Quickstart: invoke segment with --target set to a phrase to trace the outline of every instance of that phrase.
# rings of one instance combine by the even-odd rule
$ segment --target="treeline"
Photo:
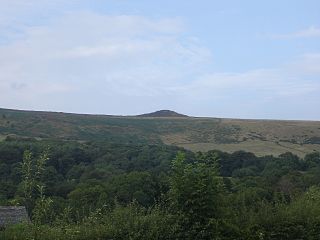
[[[0,238],[9,239],[320,239],[320,153],[307,154],[303,160],[288,152],[277,157],[271,156],[258,157],[251,153],[241,151],[230,154],[218,151],[212,151],[205,153],[193,153],[180,148],[162,145],[124,145],[99,142],[89,142],[85,143],[60,141],[12,140],[0,141],[0,205],[26,205],[34,224],[13,226],[0,232]]]

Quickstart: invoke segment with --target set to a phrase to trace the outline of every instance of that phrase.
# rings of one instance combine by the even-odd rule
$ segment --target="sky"
[[[0,0],[0,108],[100,114],[133,115],[167,109],[194,116],[200,116],[234,118],[320,120],[320,1],[316,0],[223,0],[164,0],[158,1],[140,0]]]

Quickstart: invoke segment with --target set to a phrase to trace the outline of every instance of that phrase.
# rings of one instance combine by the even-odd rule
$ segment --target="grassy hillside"
[[[248,120],[186,117],[152,117],[140,116],[132,117],[76,114],[26,111],[0,109],[0,140],[8,136],[15,137],[29,137],[43,139],[51,138],[58,139],[86,141],[87,140],[100,140],[118,143],[144,143],[177,145],[195,151],[205,151],[213,149],[217,149],[229,152],[240,150],[250,151],[258,155],[272,154],[276,155],[289,151],[302,156],[313,151],[320,151],[320,122],[314,121],[288,121],[266,120]]]

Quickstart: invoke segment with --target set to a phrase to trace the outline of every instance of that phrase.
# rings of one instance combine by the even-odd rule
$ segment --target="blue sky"
[[[91,1],[79,0],[0,0],[0,107],[10,108],[72,112],[127,115],[149,112],[161,109],[171,109],[188,115],[238,118],[301,119],[320,120],[320,2],[308,0],[257,1],[171,0],[154,1],[140,0],[95,0]]]

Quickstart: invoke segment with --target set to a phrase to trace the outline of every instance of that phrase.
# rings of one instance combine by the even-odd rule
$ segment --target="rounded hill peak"
[[[168,110],[160,110],[158,111],[154,111],[156,112],[149,113],[138,115],[140,117],[188,117],[187,115],[181,114],[174,111]]]

